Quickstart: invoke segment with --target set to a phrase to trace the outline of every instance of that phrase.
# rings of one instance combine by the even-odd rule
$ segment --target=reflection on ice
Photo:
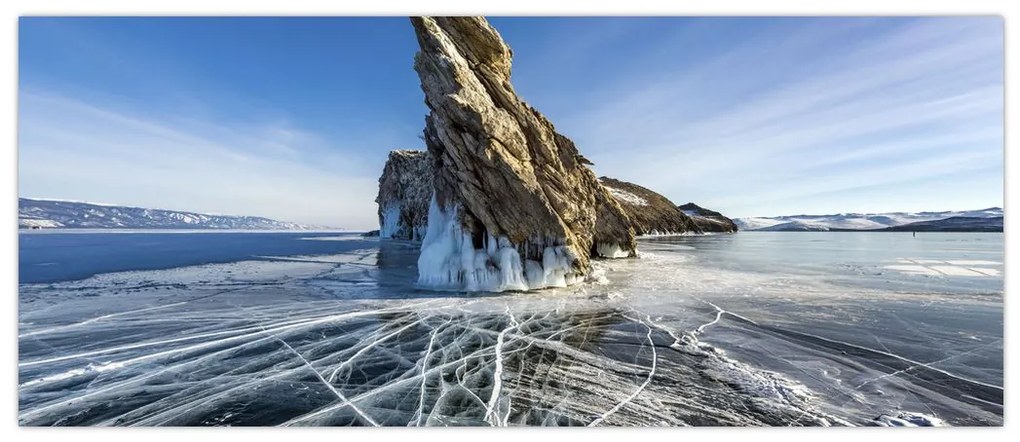
[[[1001,289],[952,280],[919,293],[920,280],[883,280],[884,258],[871,263],[840,262],[821,278],[811,266],[778,272],[745,262],[728,264],[716,258],[755,255],[727,249],[734,236],[647,241],[641,259],[598,263],[593,281],[569,288],[499,295],[435,292],[415,289],[415,244],[383,240],[377,248],[330,256],[265,257],[259,260],[154,271],[107,274],[75,282],[22,285],[19,336],[19,421],[24,425],[700,425],[985,425],[1002,423]]]

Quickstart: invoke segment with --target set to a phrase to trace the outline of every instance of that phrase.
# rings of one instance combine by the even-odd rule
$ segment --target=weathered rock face
[[[572,142],[554,130],[553,124],[519,98],[510,84],[511,50],[483,17],[420,17],[411,19],[421,48],[414,61],[430,112],[426,120],[425,141],[435,160],[434,193],[419,265],[419,282],[424,285],[479,290],[518,290],[565,285],[580,280],[589,270],[589,258],[602,252],[616,256],[633,255],[635,246],[634,234],[620,205],[606,193]]]
[[[639,185],[606,177],[600,177],[600,181],[625,210],[637,235],[659,234],[701,233],[701,228],[672,202],[664,196]]]
[[[718,212],[703,208],[691,202],[680,206],[679,209],[689,216],[702,231],[707,232],[721,232],[728,233],[737,232],[738,228],[734,221]]]
[[[427,151],[395,150],[390,153],[382,175],[379,180],[379,191],[376,201],[379,206],[378,212],[380,224],[379,237],[412,240],[421,240],[425,235],[430,199],[433,191],[432,186],[433,167],[431,155]]]

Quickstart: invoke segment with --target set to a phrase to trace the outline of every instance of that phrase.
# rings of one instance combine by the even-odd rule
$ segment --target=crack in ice
[[[323,384],[340,399],[342,406],[349,406],[360,416],[372,425],[378,427],[379,424],[348,399],[320,374],[302,354],[296,350],[287,342],[274,334],[266,332],[287,348],[302,361],[305,366],[309,368],[321,382]]]
[[[170,304],[134,310],[103,315],[86,320],[81,322],[70,324],[19,334],[19,338],[27,337],[42,334],[52,333],[61,330],[78,327],[98,322],[103,320],[121,316],[173,307],[183,305],[190,301],[184,301]]]
[[[232,342],[238,339],[255,336],[261,334],[260,325],[238,329],[205,333],[164,340],[125,345],[99,350],[40,360],[19,363],[19,368],[28,367],[66,360],[84,358],[97,355],[180,342],[185,342],[210,337],[236,333],[246,333],[244,334],[215,341],[198,344],[178,349],[174,349],[149,355],[125,362],[133,362],[159,356],[217,345],[223,343]],[[362,311],[331,315],[311,320],[283,321],[271,325],[271,332],[281,331],[310,326],[353,317],[377,315],[384,310]],[[433,301],[425,301],[417,305],[426,304]]]
[[[997,341],[988,343],[964,352],[959,353],[942,359],[926,363],[918,363],[896,371],[894,372],[884,374],[866,381],[856,386],[854,390],[859,390],[866,385],[890,377],[894,377],[920,367],[926,368],[938,371],[940,370],[931,366],[933,365],[948,361],[977,352],[991,346],[1001,343],[1001,339]]]
[[[341,370],[347,366],[356,359],[376,346],[396,336],[414,326],[419,325],[420,321],[412,321],[412,322],[380,338],[373,341],[360,349],[353,355],[349,358],[345,360],[333,370],[329,378],[329,382],[335,382]]]
[[[421,426],[421,422],[423,415],[426,388],[428,379],[426,373],[436,338],[439,330],[452,322],[452,317],[443,324],[435,328],[431,331],[429,341],[425,355],[422,359],[421,378],[421,385],[416,422],[416,426]]]
[[[496,357],[495,362],[495,367],[493,375],[493,386],[489,401],[486,406],[487,410],[485,415],[484,420],[494,426],[506,426],[506,422],[499,419],[494,410],[502,387],[503,359],[503,354],[502,349],[505,342],[505,336],[510,331],[520,326],[507,305],[506,312],[510,319],[510,325],[501,331],[497,338],[497,341],[494,349]]]
[[[655,374],[658,358],[654,342],[652,338],[652,328],[649,324],[639,320],[634,320],[645,325],[648,330],[647,335],[652,354],[652,362],[647,379],[629,396],[609,410],[598,417],[588,424],[589,427],[596,426],[604,422],[606,418],[617,412],[625,405],[629,403],[637,397],[651,382]],[[648,321],[652,322],[650,317],[647,317]]]
[[[694,333],[697,335],[701,335],[707,327],[711,326],[719,322],[723,314],[728,313],[716,305],[712,303],[707,301],[703,301],[710,305],[716,309],[716,315],[715,319],[708,323],[702,325],[697,328]]]

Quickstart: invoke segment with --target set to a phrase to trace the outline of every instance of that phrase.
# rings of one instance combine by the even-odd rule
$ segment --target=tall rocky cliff
[[[622,208],[599,183],[587,162],[570,140],[557,132],[548,120],[518,97],[510,83],[512,53],[499,34],[482,17],[417,17],[411,19],[420,47],[414,66],[419,75],[429,113],[424,131],[426,144],[436,167],[426,233],[419,262],[419,284],[473,290],[521,290],[570,284],[579,280],[590,270],[589,258],[596,255],[631,256],[635,248],[634,232]]]
[[[411,240],[420,240],[424,237],[432,188],[433,165],[431,156],[427,151],[395,150],[390,152],[382,175],[379,179],[379,192],[377,198],[380,227],[379,233],[381,238],[389,238]]]

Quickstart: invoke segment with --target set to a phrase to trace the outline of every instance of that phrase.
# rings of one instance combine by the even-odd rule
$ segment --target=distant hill
[[[678,206],[679,209],[694,220],[695,224],[703,231],[708,232],[736,232],[739,228],[732,220],[726,217],[719,212],[704,208],[692,202]]]
[[[636,184],[603,176],[598,180],[614,200],[620,205],[637,235],[660,234],[702,233],[692,218],[679,209],[675,204],[666,197],[652,190]]]
[[[915,231],[1002,231],[1003,209],[995,207],[985,209],[966,211],[920,212],[896,212],[869,214],[847,213],[828,215],[794,215],[790,216],[738,218],[733,220],[741,230],[750,231],[892,231],[896,230]],[[904,228],[911,224],[914,228]],[[960,218],[955,221],[947,221],[955,218]],[[996,230],[996,217],[999,223]]]
[[[228,229],[251,230],[309,230],[317,227],[259,217],[216,215],[158,209],[104,205],[81,202],[19,198],[19,228],[110,228],[133,229]]]
[[[987,218],[977,217],[965,217],[961,216],[931,221],[924,221],[886,228],[880,230],[887,231],[904,231],[927,232],[1002,232],[1004,229],[1004,217],[998,217]]]

